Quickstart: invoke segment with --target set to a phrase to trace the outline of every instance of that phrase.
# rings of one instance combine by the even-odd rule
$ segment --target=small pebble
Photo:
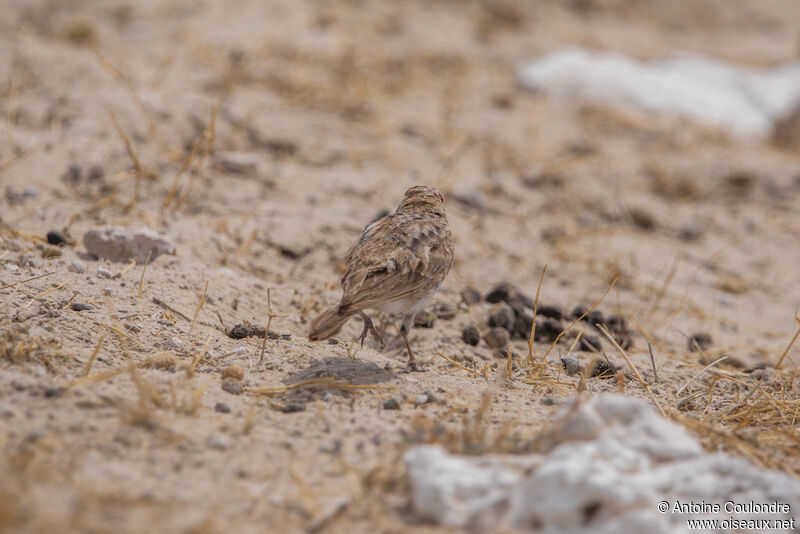
[[[8,263],[4,265],[4,267],[5,269],[12,272],[16,272],[20,269],[19,268],[18,266],[13,264]]]
[[[508,304],[504,303],[497,309],[488,315],[488,325],[491,327],[500,327],[505,329],[510,332],[514,330],[515,316],[514,310]]]
[[[215,405],[215,411],[221,413],[229,413],[231,412],[231,408],[226,403],[222,402],[217,402]]]
[[[546,319],[537,322],[535,334],[535,341],[552,342],[560,335],[563,330],[560,322],[553,319],[546,318]]]
[[[533,316],[527,313],[521,313],[516,316],[514,324],[514,328],[512,332],[515,337],[522,339],[529,339],[533,323]]]
[[[429,402],[428,396],[424,394],[421,394],[416,397],[414,401],[414,404],[418,406],[423,405]]]
[[[543,397],[542,397],[540,401],[543,405],[547,406],[551,406],[555,404],[555,400],[551,397],[547,396]]]
[[[284,413],[295,413],[300,412],[305,410],[305,405],[293,403],[288,403],[280,410]]]
[[[388,410],[398,410],[400,409],[400,405],[399,401],[395,398],[390,398],[383,403],[383,409]]]
[[[435,316],[430,313],[420,313],[416,315],[414,322],[414,328],[433,328]]]
[[[473,325],[469,325],[463,329],[462,334],[462,340],[466,343],[470,345],[475,346],[479,343],[481,338],[479,329]]]
[[[222,380],[234,380],[239,381],[243,380],[245,375],[244,371],[242,367],[238,365],[228,365],[222,372]]]
[[[77,302],[73,302],[70,307],[72,311],[86,311],[91,310],[94,308],[92,306],[84,303]]]
[[[48,243],[52,245],[58,245],[65,244],[66,240],[63,235],[63,234],[57,231],[52,230],[47,232],[46,237]]]
[[[174,349],[179,349],[183,346],[182,340],[176,337],[171,337],[168,342],[170,347]]]
[[[558,320],[562,320],[564,318],[564,314],[560,307],[555,306],[543,305],[539,305],[537,308],[537,315]]]
[[[97,276],[100,278],[106,278],[108,279],[113,278],[113,274],[111,270],[107,268],[102,266],[98,266],[97,271]]]
[[[508,346],[510,339],[510,335],[508,331],[501,327],[494,327],[489,330],[484,339],[489,346],[496,349],[504,349]]]
[[[513,291],[511,284],[507,282],[502,282],[496,286],[487,294],[485,298],[486,302],[492,303],[496,303],[500,302],[507,301],[511,295]]]
[[[445,320],[449,320],[453,319],[456,315],[456,309],[448,304],[438,304],[434,309],[434,314],[437,319]]]
[[[65,391],[65,387],[46,387],[44,390],[44,396],[48,398],[58,397]]]
[[[568,375],[573,376],[577,374],[580,370],[580,365],[579,361],[576,357],[572,356],[566,356],[561,358],[562,365],[563,365]]]
[[[238,381],[231,380],[227,380],[222,382],[222,389],[228,393],[234,395],[238,395],[242,393],[242,384]]]
[[[73,260],[68,268],[69,271],[77,273],[82,273],[86,272],[86,267],[85,263],[79,260]]]
[[[332,393],[328,391],[323,394],[321,398],[323,402],[330,402],[332,401],[334,397]]]
[[[218,450],[225,450],[229,447],[228,441],[225,437],[215,434],[208,437],[207,443],[210,448]]]
[[[586,315],[583,320],[594,326],[598,324],[605,324],[604,316],[600,310],[594,310]]]
[[[461,291],[461,297],[463,301],[467,306],[471,306],[479,303],[481,298],[480,292],[476,289],[471,287],[467,287]]]

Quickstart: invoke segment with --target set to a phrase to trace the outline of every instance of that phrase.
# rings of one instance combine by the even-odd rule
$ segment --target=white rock
[[[111,226],[88,230],[83,237],[83,242],[88,253],[99,258],[106,259],[116,262],[129,262],[132,258],[138,263],[145,263],[151,252],[151,262],[160,254],[175,254],[175,247],[167,237],[145,228],[133,229]]]
[[[518,72],[520,83],[527,88],[546,91],[556,95],[573,96],[682,117],[728,130],[736,135],[747,138],[764,138],[770,134],[776,121],[790,113],[800,100],[800,63],[793,63],[767,70],[753,70],[696,56],[687,56],[661,61],[642,63],[621,54],[588,51],[581,49],[568,49],[552,53],[522,67]]]
[[[7,263],[8,264],[4,264],[4,268],[9,271],[13,272],[17,272],[19,270],[19,266],[13,264]]]
[[[114,276],[113,272],[109,269],[103,266],[98,266],[97,271],[97,276],[100,278],[112,279]]]
[[[422,518],[448,526],[471,526],[480,529],[495,525],[509,512],[511,489],[521,483],[522,473],[505,467],[500,458],[489,458],[485,463],[476,458],[469,458],[450,455],[437,446],[421,446],[409,450],[404,457],[412,484],[412,495],[414,511]]]
[[[77,273],[82,273],[86,272],[86,267],[85,263],[79,260],[73,260],[68,268],[69,271]]]
[[[644,532],[651,534],[685,532],[687,518],[788,519],[800,508],[800,481],[782,473],[758,469],[742,459],[726,455],[705,453],[697,441],[682,426],[662,418],[643,401],[618,395],[598,395],[567,408],[558,422],[543,437],[547,455],[462,457],[448,454],[438,446],[417,447],[406,452],[405,459],[411,484],[413,510],[419,517],[441,525],[467,528],[480,533],[500,526],[525,532],[578,533]],[[660,501],[668,501],[671,508],[676,501],[724,504],[728,501],[767,503],[777,501],[791,506],[788,514],[763,514],[729,513],[723,509],[719,514],[661,513],[658,508]]]

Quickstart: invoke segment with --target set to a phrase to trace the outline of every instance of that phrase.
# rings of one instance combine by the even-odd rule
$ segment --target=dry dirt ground
[[[800,342],[785,353],[798,329],[800,238],[800,155],[765,143],[745,143],[691,124],[528,93],[515,84],[514,68],[527,59],[570,45],[609,49],[647,60],[686,50],[757,67],[799,59],[800,17],[794,0],[637,2],[341,1],[255,2],[3,0],[0,24],[0,100],[6,124],[0,151],[0,528],[9,532],[289,532],[294,531],[425,532],[438,530],[413,518],[400,454],[414,442],[439,441],[460,452],[522,451],[573,397],[611,390],[651,399],[622,354],[603,337],[601,350],[621,370],[615,380],[567,375],[559,363],[578,333],[601,336],[583,321],[555,345],[514,340],[510,363],[483,342],[474,347],[461,341],[461,330],[472,323],[484,330],[494,303],[465,304],[461,291],[472,286],[485,295],[497,282],[508,281],[533,298],[545,264],[539,304],[571,309],[596,302],[614,284],[597,309],[626,318],[633,346],[626,351],[666,415],[689,426],[708,448],[744,456],[756,464],[800,474],[798,415]],[[339,344],[310,343],[304,334],[315,314],[338,299],[342,257],[363,226],[384,210],[394,208],[407,187],[423,182],[444,190],[458,257],[432,307],[457,312],[410,336],[428,372],[404,373],[405,353],[390,320],[385,321],[387,346],[352,344],[362,325],[353,319],[338,336]],[[167,234],[178,250],[146,265],[112,264],[85,257],[83,232],[107,224],[152,228]],[[270,327],[284,337],[230,339],[226,331],[241,322]],[[698,332],[712,336],[702,353],[690,350],[688,338]],[[56,248],[42,243],[48,230],[62,231],[68,242]],[[572,351],[584,365],[595,356],[579,344]],[[87,265],[84,274],[68,269],[76,259]],[[651,342],[658,381],[653,374],[647,343]],[[728,356],[693,380],[704,365]],[[393,397],[400,409],[382,408]]]

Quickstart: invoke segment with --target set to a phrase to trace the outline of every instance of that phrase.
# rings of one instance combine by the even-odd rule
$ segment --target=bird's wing
[[[453,259],[452,237],[445,221],[433,222],[427,218],[416,218],[394,213],[367,226],[358,242],[348,251],[346,258],[348,270],[342,280],[343,291],[342,306],[352,309],[365,309],[384,303],[424,294],[432,290],[442,281],[450,269]]]

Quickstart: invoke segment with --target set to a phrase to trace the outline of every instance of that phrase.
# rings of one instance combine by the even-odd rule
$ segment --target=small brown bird
[[[401,334],[409,354],[409,367],[414,370],[422,370],[417,364],[408,340],[408,334],[416,315],[430,300],[438,290],[450,269],[454,258],[454,243],[444,208],[444,196],[434,188],[427,186],[414,186],[406,191],[404,198],[395,212],[378,219],[365,227],[358,241],[348,252],[345,259],[347,270],[341,281],[343,294],[339,304],[324,311],[312,323],[308,338],[313,341],[325,339],[335,334],[351,316],[359,315],[364,322],[364,328],[360,336],[361,344],[369,331],[377,341],[382,341],[365,309],[375,309],[390,314],[402,314]]]

